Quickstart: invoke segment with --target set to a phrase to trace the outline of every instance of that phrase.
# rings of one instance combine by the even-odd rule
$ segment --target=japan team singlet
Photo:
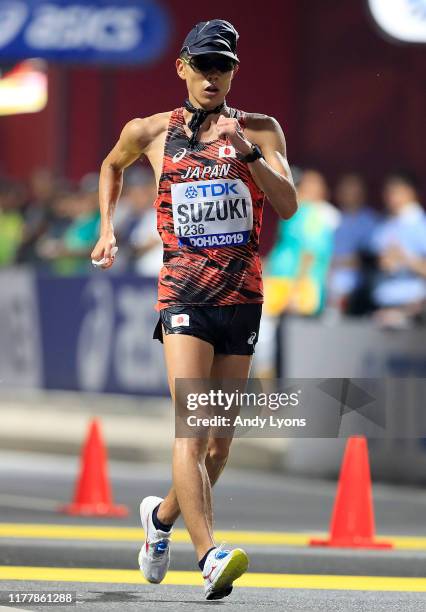
[[[159,274],[157,311],[172,305],[226,305],[263,302],[261,267],[258,249],[264,199],[264,195],[254,182],[247,164],[236,159],[235,150],[225,139],[204,143],[197,143],[195,149],[189,149],[189,138],[184,129],[183,107],[172,111],[166,138],[162,172],[155,206],[157,210],[157,227],[164,246],[163,266]],[[244,127],[244,112],[229,108],[231,117],[236,117]]]

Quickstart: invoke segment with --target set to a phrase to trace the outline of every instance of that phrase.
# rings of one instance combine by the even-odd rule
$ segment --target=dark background
[[[332,183],[339,173],[349,170],[361,170],[378,198],[378,187],[385,173],[396,168],[406,168],[416,173],[421,180],[424,166],[423,142],[420,132],[426,106],[424,79],[426,64],[424,46],[398,44],[384,38],[372,23],[365,0],[265,0],[261,3],[219,0],[211,4],[197,3],[186,4],[175,0],[163,0],[163,5],[171,12],[172,24],[169,48],[158,62],[138,68],[94,68],[49,66],[49,104],[42,113],[0,118],[0,172],[18,178],[25,178],[34,167],[48,164],[74,180],[97,168],[117,138],[123,125],[132,118],[172,109],[180,105],[185,97],[184,86],[175,73],[174,62],[186,32],[198,21],[218,17],[230,20],[240,32],[239,52],[241,68],[228,99],[230,105],[275,116],[283,126],[286,135],[290,163],[319,168]],[[420,187],[424,196],[424,181]]]

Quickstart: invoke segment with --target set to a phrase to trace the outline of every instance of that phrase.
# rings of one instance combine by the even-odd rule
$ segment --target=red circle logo
[[[183,316],[178,316],[177,319],[177,323],[179,324],[183,323],[184,319]]]
[[[225,147],[224,152],[225,155],[230,155],[231,153],[231,148],[227,147]]]

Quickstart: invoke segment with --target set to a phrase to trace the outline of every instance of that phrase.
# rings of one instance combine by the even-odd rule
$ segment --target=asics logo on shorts
[[[186,148],[180,148],[175,154],[172,159],[172,162],[175,163],[179,162],[181,160],[185,157],[187,151]]]
[[[256,338],[257,334],[256,332],[252,332],[249,337],[247,341],[248,344],[252,345],[254,342]]]

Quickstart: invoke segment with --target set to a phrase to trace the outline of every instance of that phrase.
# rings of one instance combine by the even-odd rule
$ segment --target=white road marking
[[[17,612],[31,612],[31,610],[27,609],[21,609],[14,607],[13,608],[11,607],[0,606],[0,610],[10,611]]]
[[[61,503],[59,500],[55,500],[42,498],[27,497],[19,495],[4,494],[0,494],[0,507],[35,510],[56,510]]]

